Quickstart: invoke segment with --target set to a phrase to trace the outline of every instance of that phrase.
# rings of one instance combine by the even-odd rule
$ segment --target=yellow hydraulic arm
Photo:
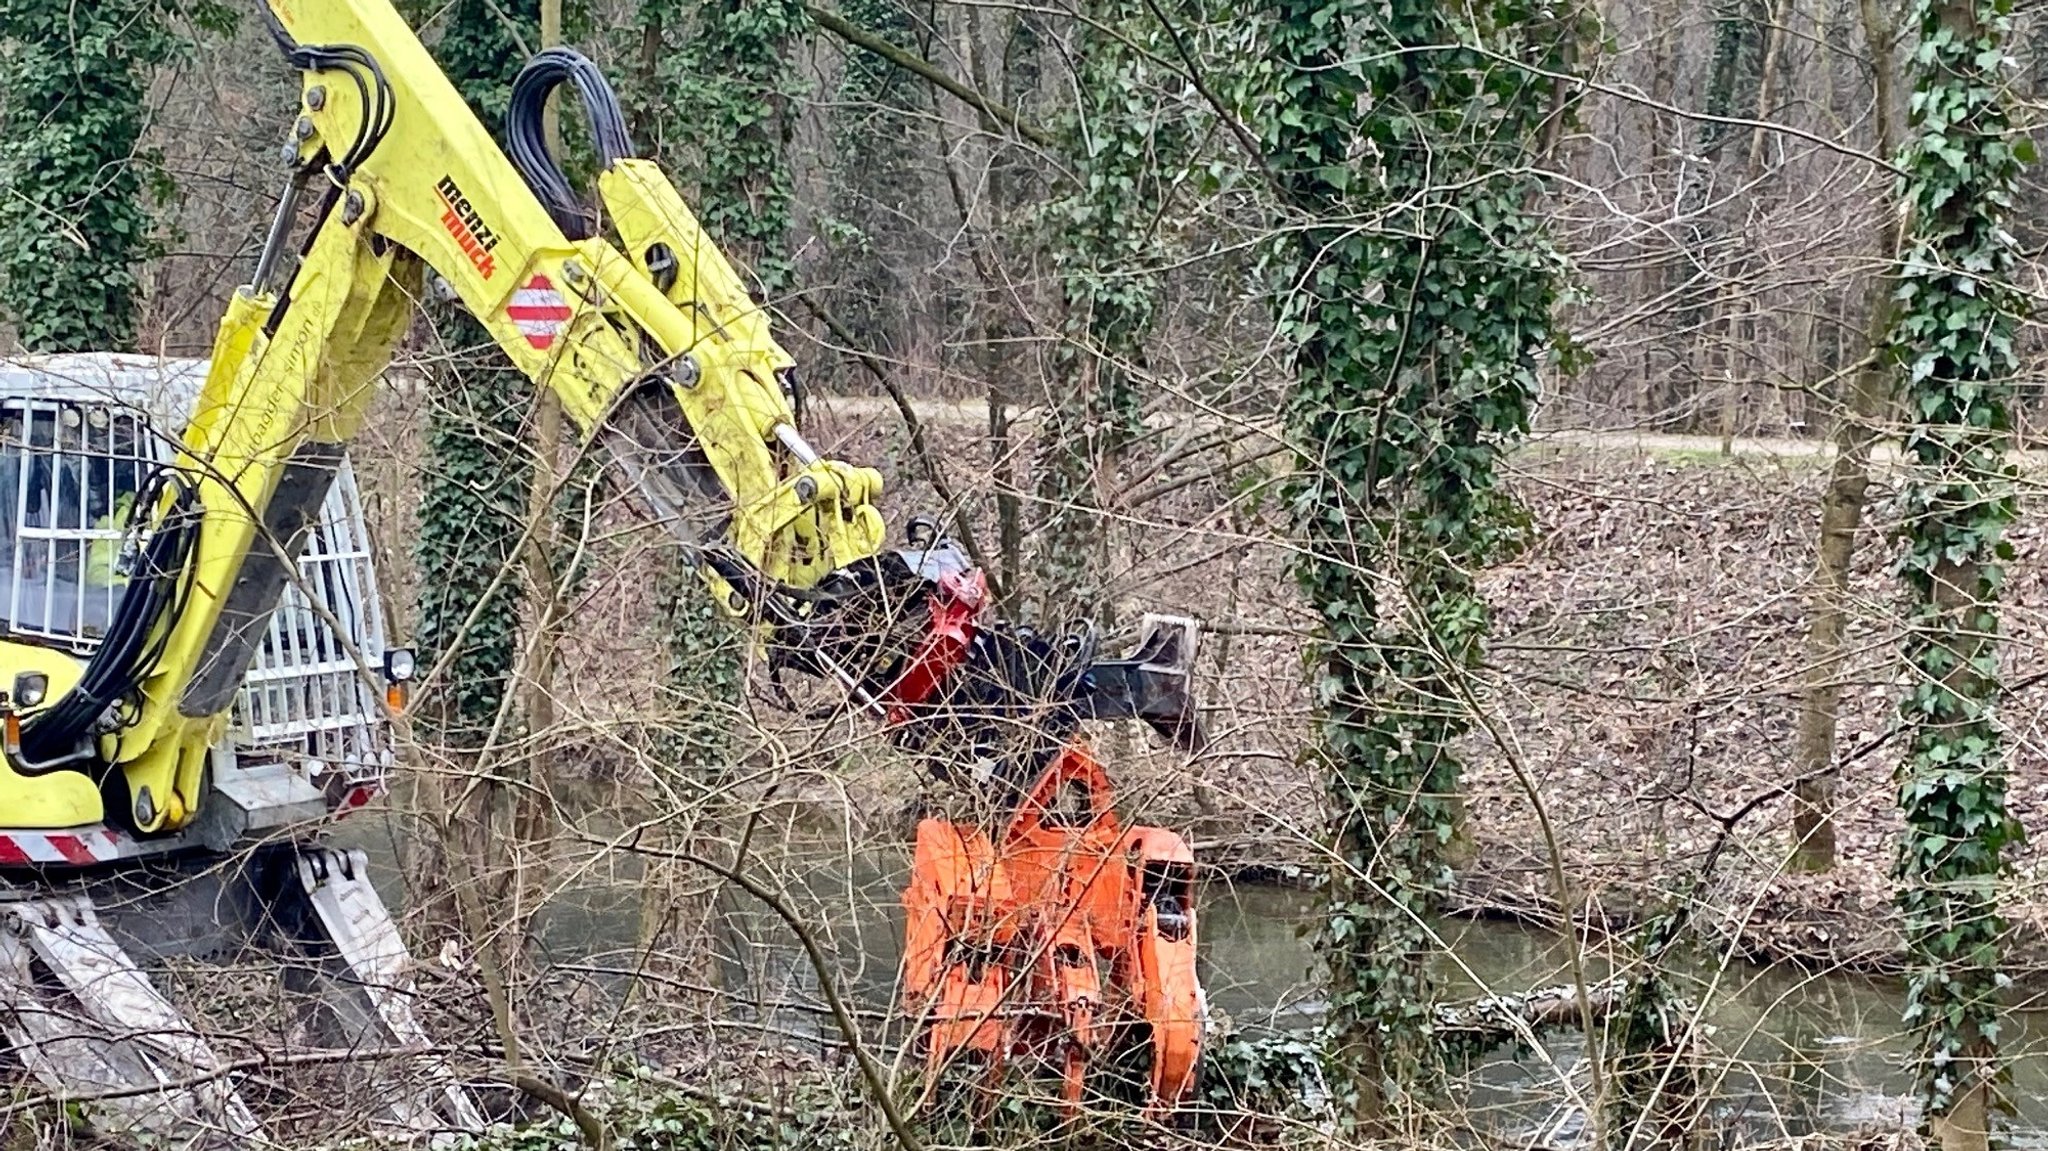
[[[600,432],[650,500],[722,575],[801,589],[878,552],[883,544],[878,472],[818,457],[798,434],[784,383],[793,361],[770,334],[767,318],[658,168],[625,154],[609,155],[597,183],[603,213],[582,219],[559,197],[543,202],[530,167],[509,160],[386,0],[268,0],[276,34],[303,78],[291,153],[295,192],[282,205],[254,283],[238,292],[220,324],[208,379],[180,455],[185,517],[198,523],[179,610],[166,616],[123,723],[93,729],[93,758],[126,781],[127,821],[146,833],[185,825],[201,802],[205,764],[329,482],[422,292],[446,286],[524,373],[551,392],[585,435]],[[288,278],[276,274],[304,198],[316,221]],[[555,82],[589,83],[571,54],[556,58]],[[741,595],[714,574],[719,591]]]

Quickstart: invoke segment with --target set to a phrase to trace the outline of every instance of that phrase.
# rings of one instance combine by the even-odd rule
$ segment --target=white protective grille
[[[119,563],[125,512],[152,467],[171,462],[176,444],[162,430],[189,413],[205,368],[202,363],[93,355],[0,360],[0,633],[88,655],[103,635],[125,586]],[[335,803],[361,784],[380,788],[391,761],[389,734],[378,697],[385,647],[381,607],[356,481],[344,458],[300,564],[300,579],[288,585],[233,712],[232,735],[240,764],[288,762],[302,769]]]
[[[117,404],[56,399],[0,398],[0,523],[0,585],[6,588],[0,618],[9,632],[86,650],[104,635],[126,582],[117,571],[123,523],[154,454],[146,421],[140,412]]]
[[[343,459],[300,565],[300,582],[288,586],[245,683],[235,715],[243,758],[302,758],[318,784],[327,772],[339,772],[346,785],[379,784],[391,764],[391,754],[377,692],[385,645],[371,553],[352,468]],[[354,642],[346,645],[336,636],[336,623]]]

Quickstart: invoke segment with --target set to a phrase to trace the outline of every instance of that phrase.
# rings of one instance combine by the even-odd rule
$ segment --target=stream
[[[1912,1041],[1901,1029],[1902,991],[1896,982],[1734,962],[1718,971],[1699,965],[1685,970],[1680,993],[1707,1005],[1713,1052],[1702,1072],[1719,1126],[1759,1136],[1910,1126],[1916,1121],[1913,1080],[1905,1065]],[[1217,1020],[1247,1032],[1306,1029],[1322,1010],[1309,974],[1315,895],[1289,887],[1212,883],[1202,892],[1199,925],[1203,982]],[[846,851],[845,845],[813,845],[789,861],[788,900],[815,928],[836,962],[835,978],[870,1020],[887,1018],[894,1003],[902,917],[897,899],[908,867],[908,852]],[[833,1035],[812,971],[787,928],[736,890],[722,900],[721,982],[740,1014],[800,1041],[819,1042]],[[533,931],[540,960],[573,968],[628,968],[640,925],[640,887],[623,865],[615,875],[581,874],[537,914]],[[1437,975],[1447,998],[1464,999],[1569,983],[1570,959],[1558,935],[1491,920],[1452,920],[1443,926],[1450,953]],[[1465,1104],[1473,1126],[1523,1132],[1553,1114],[1569,1078],[1583,1092],[1583,1038],[1574,1031],[1550,1032],[1538,1053],[1496,1052],[1474,1069]],[[2010,1014],[2002,1043],[2013,1057],[2008,1147],[2048,1150],[2048,1060],[2032,1054],[2048,1039],[2048,1011]],[[369,834],[366,820],[347,836],[370,850],[379,885],[394,908],[402,905],[389,834]],[[1585,957],[1589,982],[1609,973],[1595,948]],[[796,846],[783,841],[765,853],[773,859]]]

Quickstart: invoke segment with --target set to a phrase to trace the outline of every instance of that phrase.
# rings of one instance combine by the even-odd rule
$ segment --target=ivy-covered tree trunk
[[[1899,802],[1905,823],[1896,875],[1909,959],[1906,1020],[1921,1036],[1921,1073],[1930,1132],[1945,1151],[1985,1148],[1998,1098],[2002,919],[1997,898],[2022,829],[2008,811],[2001,731],[1997,725],[1999,601],[2012,548],[2002,535],[2016,513],[2009,445],[2016,337],[2025,297],[2012,281],[2018,257],[2004,221],[2031,145],[2012,128],[2006,100],[2010,0],[1917,0],[1911,15],[1918,37],[1908,135],[1900,160],[1909,215],[1899,280],[1893,347],[1906,372],[1901,576],[1908,596],[1905,653],[1910,680],[1900,713],[1910,745],[1899,772]]]
[[[534,397],[530,381],[510,366],[485,329],[457,305],[433,302],[425,310],[433,330],[433,352],[425,370],[429,393],[419,535],[414,545],[417,566],[415,640],[426,666],[441,669],[419,709],[417,729],[437,742],[445,764],[458,770],[478,770],[487,749],[514,743],[512,686],[519,672],[523,586],[519,550],[535,468],[523,435]],[[518,801],[493,770],[473,807],[458,808],[455,797],[471,793],[446,784],[442,772],[426,776],[419,785],[438,821],[438,837],[416,843],[411,875],[416,897],[435,916],[454,917],[475,947],[498,1032],[511,1062],[517,1063],[514,979],[521,929],[500,919],[508,887],[525,869],[499,866],[516,849]],[[500,125],[521,58],[513,32],[530,43],[537,27],[538,0],[462,0],[450,9],[435,51],[442,67],[486,126]]]
[[[423,702],[422,712],[450,748],[481,748],[507,705],[507,692],[520,662],[518,642],[522,583],[515,573],[534,468],[521,434],[534,400],[531,383],[505,360],[485,328],[458,306],[439,305],[428,308],[438,345],[428,370],[431,396],[420,537],[416,545],[419,597],[416,641],[429,665],[446,660],[436,696]],[[461,0],[445,15],[445,28],[435,47],[437,61],[487,127],[501,126],[513,79],[523,59],[519,42],[531,45],[538,34],[539,0]]]
[[[803,94],[786,54],[807,21],[798,0],[659,0],[641,6],[642,29],[664,46],[646,58],[653,68],[646,82],[647,120],[660,144],[659,160],[695,185],[694,210],[715,242],[753,276],[763,306],[790,288],[795,271],[787,246],[794,192],[788,149],[795,126],[794,102]],[[670,766],[707,779],[723,772],[734,742],[730,737],[742,675],[740,634],[710,603],[708,592],[691,570],[681,568],[663,581],[662,626],[669,659],[667,688],[675,706],[663,749]]]
[[[427,427],[420,535],[415,548],[418,575],[416,642],[429,665],[446,660],[435,691],[420,710],[424,719],[450,749],[481,749],[499,720],[519,658],[519,620],[522,583],[516,571],[533,468],[521,434],[533,399],[529,382],[510,367],[488,364],[498,350],[476,321],[451,309],[432,310],[441,358],[450,361],[431,371],[433,394]]]
[[[806,19],[796,0],[649,0],[638,14],[644,51],[638,97],[652,155],[679,177],[694,183],[693,208],[713,240],[756,281],[756,299],[766,306],[791,286],[794,268],[787,251],[794,183],[787,153],[796,122],[792,104],[803,93],[786,54]],[[661,639],[666,653],[664,718],[654,751],[671,778],[664,785],[687,804],[678,823],[659,832],[687,844],[709,834],[728,807],[716,801],[737,750],[744,676],[742,631],[722,615],[693,566],[678,552],[666,563],[659,585]],[[703,980],[716,983],[721,973],[696,944],[709,906],[676,898],[667,865],[649,864],[649,897],[641,907],[640,941],[651,957],[689,955]]]
[[[1474,23],[1429,0],[1400,0],[1377,8],[1331,0],[1282,0],[1272,41],[1280,92],[1267,101],[1266,144],[1298,228],[1280,320],[1296,347],[1296,384],[1287,409],[1288,429],[1305,457],[1293,493],[1301,588],[1322,625],[1312,677],[1337,866],[1318,950],[1328,970],[1333,1053],[1349,1074],[1360,1119],[1374,1123],[1405,1094],[1429,1094],[1441,1068],[1431,1025],[1430,928],[1449,886],[1460,765],[1452,744],[1470,724],[1469,678],[1477,666],[1488,617],[1474,575],[1509,543],[1516,519],[1494,480],[1498,455],[1527,425],[1556,291],[1558,264],[1530,213],[1535,190],[1525,157],[1553,106],[1548,82],[1453,44],[1478,44],[1555,69],[1568,24],[1540,20],[1534,7],[1502,2],[1470,9]],[[1393,205],[1383,227],[1360,228],[1368,210]],[[1368,175],[1355,163],[1368,144],[1380,167]]]
[[[755,277],[765,304],[790,288],[794,271],[787,247],[794,192],[788,150],[796,125],[795,104],[805,90],[786,55],[807,22],[799,0],[649,0],[641,8],[642,25],[656,29],[666,47],[655,54],[649,120],[657,125],[661,161],[695,185],[694,210],[710,235]]]
[[[155,250],[150,199],[167,195],[169,179],[156,152],[139,146],[148,111],[147,89],[151,70],[181,42],[168,26],[172,7],[161,0],[110,0],[83,5],[71,0],[0,0],[0,184],[6,203],[0,210],[0,308],[15,325],[17,338],[25,350],[40,352],[132,350],[139,316],[139,271]]]
[[[1054,353],[1053,392],[1039,436],[1036,488],[1041,514],[1034,538],[1034,590],[1042,622],[1050,627],[1081,614],[1110,625],[1101,583],[1111,565],[1108,521],[1101,493],[1112,488],[1123,447],[1137,430],[1142,403],[1133,372],[1141,368],[1158,307],[1155,227],[1171,161],[1158,150],[1147,62],[1136,46],[1154,39],[1145,5],[1127,0],[1094,0],[1074,35],[1078,105],[1064,135],[1073,160],[1072,185],[1048,207],[1053,227],[1051,244],[1065,309],[1065,338]]]

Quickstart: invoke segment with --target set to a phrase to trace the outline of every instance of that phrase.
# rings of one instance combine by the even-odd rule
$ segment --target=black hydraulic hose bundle
[[[132,535],[144,529],[146,518],[169,497],[169,507],[140,552],[106,634],[85,667],[80,683],[49,707],[23,720],[20,770],[52,770],[92,755],[94,736],[106,729],[107,720],[118,720],[118,708],[132,705],[140,686],[160,660],[174,622],[181,615],[192,592],[191,563],[198,540],[202,514],[195,488],[174,469],[158,469],[138,494],[123,528]]]
[[[567,82],[577,90],[586,113],[599,159],[606,168],[635,154],[619,99],[597,66],[574,50],[556,47],[538,53],[523,67],[514,82],[505,121],[507,152],[511,162],[564,234],[575,241],[597,236],[601,222],[598,213],[579,198],[545,139],[544,116],[547,98],[554,89]]]
[[[263,12],[267,28],[290,64],[303,71],[340,71],[347,75],[356,88],[366,116],[348,150],[334,162],[337,185],[343,183],[383,140],[391,128],[395,109],[389,84],[377,60],[364,49],[355,45],[302,45],[293,40],[273,13],[266,7]]]

